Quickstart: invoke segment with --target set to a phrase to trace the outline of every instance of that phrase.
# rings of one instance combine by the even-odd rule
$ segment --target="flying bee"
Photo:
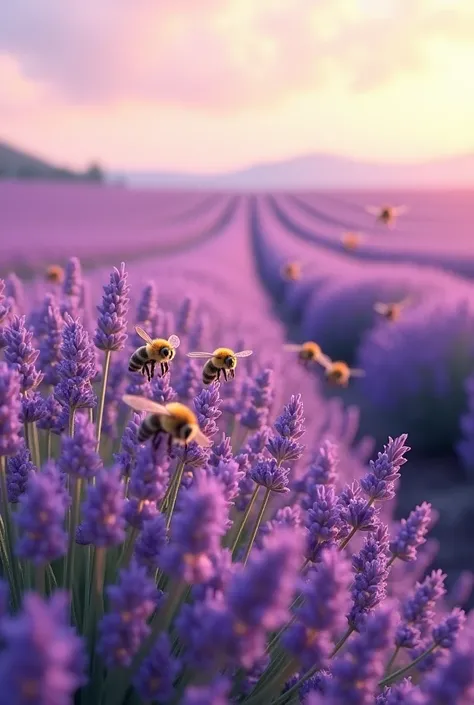
[[[397,207],[386,205],[381,207],[371,206],[366,207],[366,211],[376,216],[376,221],[388,226],[389,227],[394,227],[397,217],[401,215],[407,211],[407,207],[402,205]]]
[[[333,361],[327,358],[322,364],[326,371],[326,377],[328,381],[338,386],[347,387],[351,377],[361,377],[365,376],[365,372],[360,369],[350,368],[344,361]]]
[[[374,310],[381,315],[391,322],[399,320],[400,317],[404,308],[411,303],[411,298],[407,298],[399,302],[385,303],[377,302],[374,306]]]
[[[64,279],[64,271],[62,267],[58,265],[51,265],[46,268],[45,276],[46,280],[54,284],[59,284],[63,283]]]
[[[321,347],[316,343],[312,341],[308,341],[301,344],[286,344],[283,346],[285,351],[297,352],[299,361],[302,364],[306,367],[311,363],[318,363],[324,366],[325,362],[329,361],[322,351]]]
[[[247,350],[236,352],[229,348],[222,347],[215,350],[211,353],[207,352],[190,352],[186,354],[190,358],[200,358],[202,359],[209,358],[202,369],[202,378],[203,384],[208,385],[215,381],[219,380],[221,371],[226,382],[228,379],[228,373],[232,380],[235,376],[235,371],[237,364],[239,358],[244,358],[252,355],[253,350]]]
[[[123,395],[123,402],[138,412],[148,412],[148,416],[140,424],[137,437],[139,443],[143,443],[152,438],[153,447],[157,448],[163,435],[168,437],[168,450],[171,451],[172,442],[185,446],[193,440],[203,447],[209,447],[213,442],[200,430],[196,416],[193,411],[186,406],[177,402],[161,405],[145,398],[132,395]]]
[[[364,239],[360,233],[356,232],[349,231],[342,234],[341,239],[341,243],[345,250],[350,251],[357,249]]]
[[[178,336],[172,334],[167,340],[162,338],[152,339],[140,326],[135,327],[136,332],[147,344],[140,347],[131,355],[129,362],[128,370],[134,372],[140,371],[147,376],[149,382],[154,376],[155,365],[159,362],[162,376],[168,371],[170,362],[175,358],[176,350],[180,344],[180,340]]]
[[[281,270],[281,274],[284,279],[291,282],[298,281],[301,277],[301,265],[295,261],[291,261],[293,262],[288,262],[282,266]]]

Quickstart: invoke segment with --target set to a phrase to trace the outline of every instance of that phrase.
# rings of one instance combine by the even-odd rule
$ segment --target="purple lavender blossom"
[[[178,311],[178,315],[176,321],[176,329],[179,334],[187,334],[189,331],[191,319],[193,318],[196,309],[195,302],[191,297],[188,296],[183,299]]]
[[[471,628],[464,630],[448,652],[445,659],[440,659],[434,671],[426,676],[421,685],[421,690],[425,698],[424,702],[430,705],[441,705],[445,703],[460,705],[470,705],[474,700],[474,632]]]
[[[88,335],[79,320],[73,318],[66,312],[64,316],[65,324],[63,330],[61,349],[61,359],[57,367],[59,381],[54,391],[55,396],[62,405],[70,409],[87,408],[95,408],[97,401],[96,396],[92,388],[91,383],[97,373],[97,369],[94,349],[90,343]]]
[[[53,394],[50,394],[43,402],[42,416],[37,423],[38,429],[48,430],[57,435],[61,435],[65,429],[68,423],[69,414],[68,410],[59,403]]]
[[[36,422],[41,420],[46,414],[44,400],[40,393],[35,391],[29,391],[22,395],[21,400],[21,405],[20,420],[23,424]]]
[[[138,564],[154,570],[158,568],[160,556],[166,544],[167,533],[166,530],[166,521],[163,514],[158,513],[151,519],[145,521],[134,545],[134,556]]]
[[[146,701],[151,701],[166,702],[172,699],[174,691],[173,684],[180,670],[180,665],[178,660],[172,657],[171,652],[171,647],[168,635],[164,634],[160,634],[151,650],[142,663],[133,681],[134,687],[141,698]]]
[[[160,377],[155,376],[151,383],[151,396],[152,400],[159,404],[166,404],[176,399],[176,393],[170,384],[171,377],[169,372]]]
[[[37,388],[43,379],[43,374],[37,371],[35,364],[39,354],[34,348],[32,344],[33,333],[25,328],[25,316],[13,316],[9,326],[5,330],[4,334],[6,342],[6,347],[4,353],[5,359],[10,367],[17,370],[20,376],[21,393],[24,393]]]
[[[162,569],[189,583],[199,583],[208,581],[213,575],[214,569],[210,556],[219,549],[221,537],[226,533],[228,518],[228,508],[222,484],[217,480],[200,471],[195,474],[194,482],[189,489],[179,494],[177,507],[172,519],[170,544],[163,551],[160,561]]]
[[[96,476],[99,471],[103,466],[102,460],[100,456],[96,451],[96,442],[95,427],[84,414],[77,414],[75,422],[74,437],[63,436],[61,440],[61,452],[58,461],[58,466],[62,472],[66,473],[74,477],[89,479]]]
[[[345,523],[352,529],[360,531],[373,531],[377,528],[378,522],[376,509],[368,504],[366,500],[359,497],[355,497],[348,502],[347,506],[342,505],[339,501],[340,511],[340,517],[343,523]]]
[[[289,628],[283,637],[283,644],[299,662],[305,671],[317,665],[318,671],[327,665],[333,646],[334,639],[345,627],[345,615],[349,608],[350,601],[348,592],[351,579],[350,563],[335,547],[323,549],[317,568],[310,571],[307,579],[302,586],[303,605],[296,610],[296,623]]]
[[[418,699],[414,700],[412,697],[414,694],[414,687],[411,681],[406,679],[389,687],[385,687],[381,694],[378,695],[375,702],[375,705],[423,705],[422,699]]]
[[[175,384],[175,390],[180,400],[184,403],[188,403],[196,397],[201,384],[201,373],[198,364],[193,359],[188,359],[185,364],[183,369],[178,379]]]
[[[96,484],[88,487],[87,494],[82,506],[82,526],[85,533],[93,544],[100,547],[107,547],[121,544],[125,537],[125,523],[124,512],[125,502],[119,468],[113,468],[100,471],[96,477]]]
[[[239,492],[239,484],[245,474],[240,470],[239,465],[233,458],[220,460],[217,466],[209,465],[206,471],[208,475],[216,478],[222,483],[226,500],[229,504],[233,504]]]
[[[432,624],[434,617],[434,610],[437,603],[445,593],[444,583],[446,576],[441,570],[433,571],[420,583],[416,583],[414,591],[401,605],[401,621],[397,628],[395,636],[395,643],[397,647],[414,648],[419,645],[422,634]]]
[[[221,461],[229,461],[233,459],[233,455],[231,438],[223,433],[222,435],[222,439],[220,443],[216,443],[212,446],[210,455],[208,463],[210,467],[216,468]]]
[[[194,405],[199,426],[203,433],[210,438],[218,431],[217,420],[221,415],[219,408],[221,401],[219,394],[220,383],[214,382],[206,388],[203,388],[199,394],[194,400]]]
[[[271,435],[271,429],[267,426],[263,426],[255,432],[249,437],[245,446],[243,447],[242,452],[248,456],[250,464],[252,464],[258,460],[265,450]]]
[[[138,305],[136,313],[136,320],[141,323],[144,323],[153,321],[157,313],[157,294],[154,282],[150,282],[143,289]]]
[[[63,527],[66,507],[57,492],[57,485],[59,481],[44,473],[31,473],[24,494],[19,497],[20,508],[15,517],[19,530],[19,539],[16,549],[16,554],[21,558],[28,559],[36,565],[42,565],[50,562],[65,555],[67,548],[67,535]]]
[[[324,485],[320,485],[315,488],[314,497],[315,501],[307,513],[306,524],[308,529],[307,544],[307,554],[309,558],[314,559],[323,545],[332,543],[338,536],[341,524],[340,513],[336,495],[333,487]]]
[[[317,453],[310,464],[308,471],[300,481],[294,483],[294,489],[298,492],[308,492],[314,485],[334,485],[337,477],[337,467],[338,461],[337,446],[326,439],[321,445]]]
[[[433,641],[443,649],[450,649],[454,644],[459,633],[464,627],[466,620],[466,615],[464,611],[456,607],[432,630]]]
[[[130,288],[128,284],[128,276],[125,270],[125,265],[122,261],[120,269],[114,268],[110,276],[109,284],[103,287],[104,291],[102,302],[98,307],[99,315],[97,321],[97,326],[94,338],[94,343],[97,348],[104,351],[116,352],[122,350],[128,337],[126,331]]]
[[[291,396],[290,401],[284,408],[282,413],[275,419],[274,428],[279,435],[287,439],[297,440],[305,434],[304,423],[305,419],[302,399],[300,394]]]
[[[156,502],[147,500],[140,500],[135,497],[130,497],[125,500],[124,516],[127,523],[134,528],[141,530],[145,523],[156,517],[159,512]]]
[[[431,504],[424,502],[412,511],[407,519],[402,519],[400,527],[396,537],[390,544],[390,550],[394,556],[403,561],[409,562],[416,560],[417,550],[426,541],[425,537],[428,531],[431,519]]]
[[[203,686],[188,686],[185,690],[183,699],[181,705],[230,705],[228,694],[230,690],[230,684],[225,678],[218,678],[209,685]]]
[[[63,292],[64,295],[60,313],[64,314],[66,313],[75,318],[81,313],[80,308],[82,293],[83,282],[81,265],[78,257],[71,257],[66,264],[64,273]]]
[[[275,459],[262,459],[253,466],[249,473],[254,482],[273,492],[283,494],[289,492],[288,486],[290,469],[280,467]]]
[[[362,632],[348,642],[345,653],[334,661],[332,669],[333,677],[328,681],[326,696],[331,705],[370,705],[374,702],[379,680],[383,677],[384,667],[384,656],[393,643],[393,635],[396,619],[396,608],[389,602],[369,616]]]
[[[23,285],[21,281],[15,273],[9,273],[6,278],[5,283],[5,297],[10,300],[12,309],[16,312],[23,312],[24,306],[24,294]]]
[[[391,499],[395,496],[395,483],[400,477],[400,467],[407,461],[403,454],[411,449],[404,445],[408,434],[404,434],[394,440],[389,436],[389,442],[384,448],[383,452],[378,454],[376,461],[370,461],[370,471],[361,479],[360,486],[369,499],[373,501],[385,501]]]
[[[157,590],[153,579],[148,576],[146,569],[132,562],[130,566],[120,571],[119,581],[118,585],[109,585],[106,589],[109,601],[109,611],[102,619],[99,624],[99,637],[97,648],[108,668],[121,666],[128,667],[131,663],[134,656],[150,632],[147,621],[162,600],[163,594]]]
[[[140,447],[137,454],[136,464],[131,473],[129,487],[129,494],[141,501],[146,500],[157,503],[164,497],[170,480],[170,476],[169,471],[170,461],[165,451],[165,445],[162,441],[157,449],[150,444]]]
[[[21,379],[19,373],[15,370],[10,369],[5,362],[0,362],[0,456],[6,456],[13,455],[17,452],[21,445],[21,439],[19,434],[21,429],[20,412],[21,408],[20,403],[20,397]]]
[[[302,512],[300,506],[296,504],[292,506],[286,506],[279,508],[275,514],[274,518],[267,521],[261,525],[257,537],[256,543],[260,549],[266,536],[270,535],[273,531],[279,527],[286,527],[290,528],[299,527],[302,525]]]
[[[30,452],[23,440],[17,454],[8,458],[6,468],[6,478],[8,497],[8,501],[14,504],[19,502],[19,498],[25,491],[31,473],[38,471],[36,467],[31,460]]]
[[[256,377],[251,387],[249,404],[246,409],[242,414],[240,420],[241,425],[251,431],[257,431],[263,426],[267,425],[268,419],[274,399],[274,390],[273,371],[270,369],[265,369]]]
[[[64,592],[56,592],[47,602],[33,592],[25,595],[21,612],[13,618],[4,618],[0,625],[0,633],[5,646],[0,655],[0,681],[2,685],[0,692],[0,705],[25,705],[30,702],[39,705],[67,705],[72,702],[75,691],[85,683],[84,673],[86,662],[85,649],[82,641],[67,623],[67,617],[69,613],[67,609],[68,599]]]
[[[368,616],[384,599],[386,595],[386,587],[388,575],[388,561],[386,555],[379,555],[375,560],[363,561],[362,557],[363,566],[362,570],[356,573],[351,588],[351,593],[353,604],[348,617],[349,625],[354,629],[360,632]]]
[[[138,430],[144,415],[140,413],[133,412],[132,416],[128,422],[122,435],[120,452],[114,455],[114,460],[120,469],[122,474],[125,478],[129,477],[135,466],[137,453],[140,447],[138,440]]]
[[[234,574],[243,567],[241,563],[233,563],[232,558],[232,552],[228,549],[219,549],[218,551],[209,555],[213,568],[213,573],[211,578],[207,581],[193,587],[192,594],[195,599],[205,599],[205,597],[211,595],[214,597],[219,593],[223,594]]]
[[[353,555],[352,560],[352,565],[355,572],[363,572],[367,563],[373,561],[377,561],[382,557],[386,560],[389,548],[389,535],[388,526],[382,522],[379,522],[376,528],[370,533],[366,537],[362,548],[358,554]]]
[[[41,337],[39,345],[39,356],[38,360],[39,366],[44,374],[44,383],[51,386],[55,386],[59,381],[57,369],[60,359],[60,353],[62,337],[62,331],[64,322],[54,297],[50,296],[50,302],[43,320],[44,333]]]
[[[68,489],[68,478],[66,474],[59,469],[55,461],[51,460],[43,465],[41,469],[41,475],[48,477],[51,483],[51,488],[57,497],[59,502],[63,506],[65,512],[71,505],[72,501]]]

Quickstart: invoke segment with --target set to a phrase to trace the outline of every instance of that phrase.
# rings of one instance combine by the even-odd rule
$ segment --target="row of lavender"
[[[362,265],[345,257],[306,247],[294,242],[291,236],[273,216],[263,199],[255,199],[251,205],[250,225],[262,280],[271,294],[289,327],[289,333],[297,341],[316,340],[333,359],[342,359],[366,371],[366,378],[354,383],[360,391],[358,399],[372,420],[371,426],[378,437],[408,429],[419,451],[441,455],[456,446],[467,469],[472,470],[474,463],[474,432],[473,413],[468,404],[474,407],[472,375],[474,371],[474,296],[471,284],[441,271],[405,265],[395,266],[390,264]],[[374,303],[396,301],[408,296],[413,301],[396,324],[389,324],[374,311]],[[300,282],[285,282],[281,273],[282,262],[297,259],[303,262],[303,276]]]
[[[63,285],[18,317],[21,296],[1,300],[3,361],[0,365],[1,549],[3,576],[1,613],[0,702],[59,705],[75,703],[169,703],[184,705],[268,704],[343,705],[347,704],[468,705],[474,697],[474,625],[460,608],[471,592],[468,578],[447,596],[442,571],[427,573],[436,549],[426,536],[436,517],[426,502],[399,524],[392,519],[394,499],[408,448],[405,435],[390,441],[374,462],[366,463],[370,440],[352,447],[357,428],[357,411],[323,401],[306,372],[281,364],[277,329],[261,345],[254,328],[242,333],[251,337],[255,355],[239,367],[234,382],[202,389],[199,367],[181,353],[191,349],[215,347],[226,333],[233,340],[233,308],[242,302],[222,297],[220,310],[209,318],[200,283],[196,288],[201,301],[173,296],[169,310],[160,310],[153,282],[135,295],[135,320],[153,335],[178,332],[183,342],[169,374],[151,381],[127,371],[127,358],[139,343],[128,319],[131,295],[124,267],[113,272],[104,293],[97,322],[88,308],[79,261],[70,260]],[[136,435],[142,416],[128,412],[120,400],[124,390],[165,404],[176,398],[194,408],[202,432],[214,442],[209,451],[191,443],[187,448],[140,445]],[[177,281],[162,278],[161,289],[178,291]]]

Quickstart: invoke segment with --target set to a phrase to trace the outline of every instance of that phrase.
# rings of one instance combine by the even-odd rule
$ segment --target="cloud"
[[[2,9],[0,28],[0,53],[7,53],[17,61],[24,78],[49,84],[68,103],[98,104],[125,101],[139,101],[224,111],[271,105],[297,92],[315,89],[331,79],[335,71],[354,91],[370,90],[402,71],[418,70],[425,63],[424,45],[432,38],[460,41],[474,41],[474,12],[470,0],[300,0],[67,0],[15,0]]]

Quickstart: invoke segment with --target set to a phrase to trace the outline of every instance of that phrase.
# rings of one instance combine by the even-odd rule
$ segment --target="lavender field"
[[[474,562],[474,202],[470,193],[185,193],[105,187],[0,183],[0,419],[1,499],[0,704],[197,705],[472,705],[474,701],[474,624],[471,612]],[[176,401],[189,407],[206,443],[154,444],[140,435],[145,414],[123,402],[124,393],[164,406]],[[153,338],[181,338],[168,373],[151,379],[127,368],[130,356],[144,343],[135,330],[138,324]],[[234,379],[202,384],[202,360],[186,357],[190,351],[212,351],[222,346],[253,354],[238,361]],[[326,357],[363,371],[346,385],[330,384],[330,363],[301,365],[296,351],[284,347],[315,340]],[[365,206],[406,205],[393,229],[379,223]],[[406,301],[396,321],[380,315],[374,306]],[[346,232],[361,233],[356,247],[343,246]],[[288,263],[298,263],[302,275],[291,278],[285,273]]]

